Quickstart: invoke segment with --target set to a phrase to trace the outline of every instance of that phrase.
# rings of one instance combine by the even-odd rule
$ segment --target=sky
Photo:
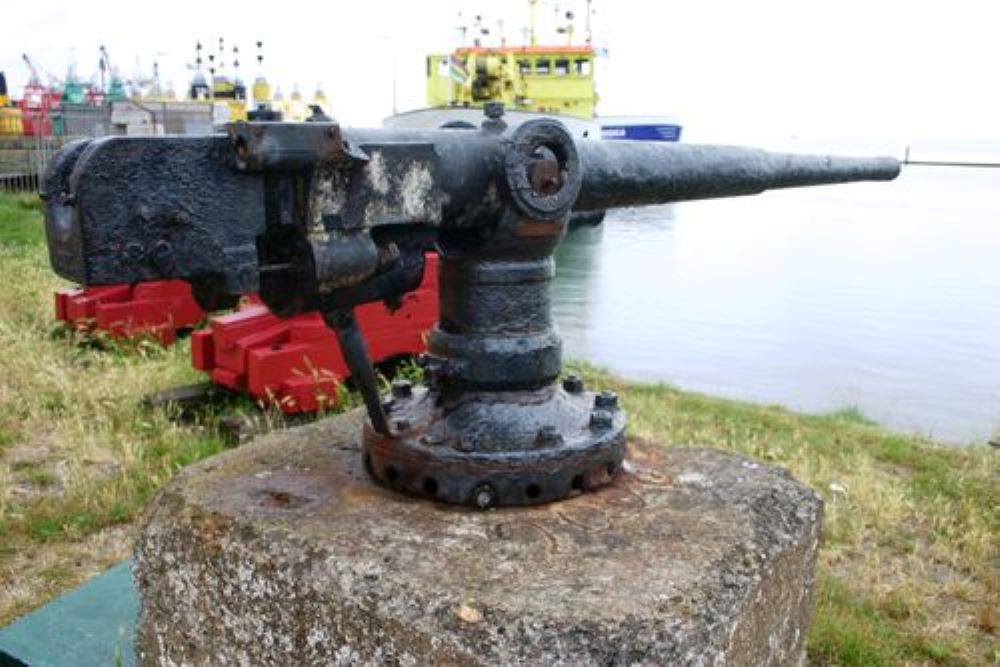
[[[761,141],[784,138],[1000,141],[1000,0],[842,0],[822,2],[811,0],[593,0],[594,45],[608,49],[598,68],[599,114],[677,115],[685,127],[685,139],[708,142]],[[241,48],[242,75],[248,81],[256,74],[255,41],[264,40],[265,74],[287,95],[296,82],[308,98],[320,82],[331,102],[333,115],[345,125],[376,126],[395,109],[403,111],[424,106],[424,54],[447,51],[461,43],[457,25],[470,25],[479,13],[496,37],[500,20],[509,43],[520,43],[528,18],[528,2],[386,1],[265,4],[176,0],[167,3],[0,0],[4,26],[0,63],[16,96],[29,75],[20,54],[27,51],[42,68],[62,77],[73,61],[83,79],[97,74],[98,47],[103,44],[126,77],[148,76],[156,59],[163,77],[181,91],[187,86],[196,41],[216,48],[219,36]],[[576,35],[582,40],[586,2],[539,0],[539,42],[556,41],[552,30],[556,12],[574,11],[578,17]]]

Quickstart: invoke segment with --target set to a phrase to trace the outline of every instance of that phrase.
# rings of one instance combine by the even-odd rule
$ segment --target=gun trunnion
[[[512,129],[493,116],[478,130],[343,130],[335,123],[236,123],[223,134],[196,137],[104,138],[70,144],[56,156],[45,179],[46,225],[52,267],[62,276],[84,285],[178,278],[189,280],[200,303],[210,309],[231,303],[241,294],[255,290],[278,315],[319,309],[335,332],[370,416],[362,437],[365,466],[379,482],[399,490],[481,508],[548,502],[609,483],[619,469],[626,452],[626,418],[613,392],[589,393],[577,376],[558,381],[562,368],[561,343],[553,325],[549,290],[554,271],[553,255],[571,212],[753,194],[769,189],[896,178],[900,164],[892,158],[859,159],[771,153],[749,148],[630,142],[576,142],[556,120],[534,120]],[[434,245],[440,253],[440,319],[428,342],[424,387],[399,381],[382,397],[352,311],[358,304],[381,300],[393,305],[422,279],[424,250]]]

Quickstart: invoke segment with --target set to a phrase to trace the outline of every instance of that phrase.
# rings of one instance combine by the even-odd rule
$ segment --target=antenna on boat
[[[460,47],[465,47],[468,27],[463,21],[463,15],[461,11],[458,11],[458,15],[459,25],[455,27],[460,36]]]
[[[529,45],[533,47],[537,44],[536,22],[537,14],[537,8],[538,0],[528,0],[529,8],[529,32],[530,38]]]
[[[483,23],[482,15],[475,15],[474,32],[474,46],[479,47],[483,46],[483,38],[490,36],[490,30]]]
[[[574,13],[571,11],[566,11],[565,14],[566,24],[563,26],[559,26],[556,30],[558,34],[567,34],[567,45],[571,45],[572,43],[574,32]]]
[[[212,53],[208,54],[209,63],[209,67],[208,69],[210,74],[208,87],[209,93],[209,98],[214,100],[215,94],[215,87],[214,85],[216,68],[215,67],[215,57]]]
[[[591,18],[593,13],[592,0],[586,0],[586,14],[585,23],[586,41],[587,45],[592,45],[592,31]]]

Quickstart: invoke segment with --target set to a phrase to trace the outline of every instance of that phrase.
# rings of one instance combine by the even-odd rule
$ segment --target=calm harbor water
[[[611,212],[602,227],[573,231],[558,251],[554,301],[567,358],[584,358],[629,378],[666,382],[681,388],[821,413],[851,406],[887,426],[955,442],[983,440],[1000,431],[1000,169],[908,167],[896,182],[781,191],[745,198]]]

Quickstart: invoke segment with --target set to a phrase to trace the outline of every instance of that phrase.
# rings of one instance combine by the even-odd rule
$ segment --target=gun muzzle
[[[581,142],[578,146],[582,166],[583,182],[574,210],[584,211],[756,194],[773,189],[864,181],[884,181],[894,179],[900,172],[900,163],[892,158],[858,158],[769,152],[761,149],[715,145],[662,144],[641,142]]]

